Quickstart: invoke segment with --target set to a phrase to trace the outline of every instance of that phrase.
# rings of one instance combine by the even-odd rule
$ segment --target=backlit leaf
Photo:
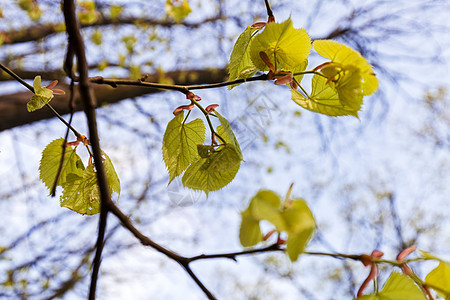
[[[233,132],[230,124],[227,119],[222,116],[216,111],[215,113],[219,120],[222,126],[218,126],[217,131],[219,135],[223,138],[224,138],[227,143],[232,143],[237,151],[241,159],[243,158],[241,150],[238,142]]]
[[[257,70],[252,61],[250,57],[250,49],[249,45],[253,36],[256,31],[261,29],[248,26],[244,31],[238,38],[235,44],[232,52],[230,57],[229,72],[229,80],[244,79],[248,78],[254,75]],[[231,89],[239,84],[231,85],[227,89]]]
[[[84,171],[82,177],[72,174],[68,176],[66,181],[63,185],[63,192],[60,201],[62,207],[66,207],[81,214],[93,215],[100,212],[100,200],[96,174],[94,171],[94,165],[90,164]]]
[[[292,100],[299,105],[308,110],[330,116],[341,116],[350,115],[358,117],[358,111],[342,103],[339,99],[338,92],[326,83],[327,79],[319,75],[314,75],[312,82],[312,91],[309,99],[296,90],[291,89]]]
[[[316,40],[313,44],[314,49],[322,56],[329,59],[334,63],[344,66],[352,66],[358,69],[362,80],[362,91],[363,95],[369,95],[375,92],[378,87],[378,81],[372,69],[372,67],[364,57],[358,52],[343,44],[330,40]]]
[[[198,156],[194,162],[187,168],[184,175],[183,174],[182,182],[184,186],[196,190],[203,190],[208,196],[209,192],[218,190],[222,188],[232,181],[240,167],[241,158],[233,144],[227,144],[222,146],[221,146],[209,156],[205,158]]]
[[[396,272],[392,272],[390,276],[384,286],[382,290],[377,294],[364,295],[363,297],[357,298],[363,300],[406,300],[404,299],[413,300],[426,300],[426,297],[422,291],[415,283],[411,278],[400,273]]]
[[[241,213],[242,221],[241,221],[239,237],[241,245],[245,247],[250,247],[255,245],[262,241],[262,235],[259,223],[259,220],[255,219],[249,211],[247,209]]]
[[[286,230],[288,234],[287,245],[287,251],[291,261],[296,261],[298,257],[305,249],[315,230],[315,220],[306,202],[301,199],[296,199],[289,203],[282,213],[283,218],[286,224]]]
[[[171,181],[185,170],[195,159],[198,155],[197,144],[203,144],[205,140],[205,126],[202,120],[196,119],[188,123],[184,123],[184,112],[182,112],[174,117],[168,124],[163,139],[162,153],[164,161],[168,169]]]
[[[63,190],[60,200],[62,207],[66,207],[81,214],[93,215],[100,212],[100,197],[97,178],[97,174],[94,170],[94,164],[90,164],[84,171],[81,176],[73,173],[69,174],[66,181],[62,184]],[[114,191],[120,194],[120,182],[109,157],[103,152],[105,159],[103,162],[108,183],[110,196]]]
[[[261,58],[260,55],[260,51],[265,52],[277,69],[291,70],[302,64],[307,58],[311,49],[311,39],[304,29],[296,29],[293,27],[291,19],[287,19],[284,23],[268,23],[262,32],[253,38],[250,47],[250,53],[252,62],[259,70],[263,71],[268,70],[268,68]]]
[[[286,231],[286,225],[280,209],[281,202],[280,198],[277,194],[272,191],[268,190],[260,190],[252,199],[249,208],[251,212],[253,217],[258,220],[266,220],[273,224],[279,231]]]
[[[47,145],[42,154],[39,168],[40,174],[40,178],[49,190],[52,188],[55,180],[62,156],[62,146],[65,139],[61,138],[53,141]],[[66,182],[69,174],[74,174],[81,177],[83,174],[84,166],[80,158],[72,147],[66,147],[62,170],[58,181],[58,185],[61,186]]]
[[[450,299],[450,263],[441,260],[438,266],[434,269],[427,275],[425,279],[425,283],[437,291],[439,295],[446,299]]]
[[[53,97],[53,91],[45,87],[41,87],[41,78],[40,76],[36,76],[33,83],[34,90],[34,94],[30,101],[27,104],[27,110],[30,112],[37,110],[41,108],[47,104]]]
[[[110,191],[110,195],[114,191],[118,193],[116,194],[120,194],[120,189],[121,191],[120,185],[120,181],[118,176],[110,159],[106,154],[106,153],[102,152],[102,154],[105,158],[105,160],[103,163]]]

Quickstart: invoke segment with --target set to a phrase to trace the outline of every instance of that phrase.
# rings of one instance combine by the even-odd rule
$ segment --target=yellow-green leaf
[[[261,29],[248,26],[244,31],[238,38],[235,44],[232,52],[230,57],[229,72],[229,80],[244,79],[248,78],[254,75],[257,70],[252,61],[250,57],[250,49],[249,45],[253,36],[256,31]],[[231,89],[240,84],[229,85],[228,89]]]
[[[378,81],[373,71],[372,67],[364,57],[358,52],[343,44],[330,40],[316,40],[313,44],[314,49],[322,56],[329,59],[334,63],[344,66],[352,66],[358,69],[362,80],[362,91],[363,95],[369,95],[375,92],[378,87]]]
[[[63,192],[61,196],[60,203],[62,207],[66,207],[81,214],[93,215],[100,212],[100,204],[99,191],[97,183],[97,179],[93,163],[84,170],[82,177],[70,173],[66,181],[63,185]]]
[[[200,119],[196,119],[188,123],[184,123],[184,112],[182,112],[174,117],[168,124],[163,139],[162,153],[164,161],[168,169],[171,181],[180,174],[194,161],[198,154],[197,145],[199,144],[203,144],[205,140],[205,125]]]
[[[47,145],[42,154],[39,169],[41,179],[49,190],[52,188],[55,180],[62,156],[62,146],[64,142],[64,138],[60,138],[53,141]],[[58,186],[62,186],[67,180],[68,174],[74,174],[81,177],[85,168],[80,158],[72,147],[66,147],[63,165],[58,182]]]
[[[186,0],[167,0],[165,6],[166,11],[167,15],[171,17],[176,23],[179,23],[183,21],[192,11],[190,7],[189,2]]]
[[[34,94],[30,101],[27,104],[27,110],[30,112],[37,110],[41,108],[47,104],[53,97],[53,91],[45,87],[41,87],[41,78],[40,76],[36,76],[33,82]]]
[[[96,11],[95,2],[93,1],[78,1],[78,4],[80,8],[78,15],[80,22],[86,24],[90,24],[95,23],[98,19],[98,12]]]
[[[250,46],[250,54],[252,62],[259,70],[264,71],[269,69],[260,57],[260,52],[265,52],[277,69],[291,70],[302,64],[307,58],[311,49],[311,39],[304,29],[294,29],[291,19],[287,19],[284,23],[269,23],[265,26],[264,30],[253,39]]]
[[[312,91],[309,99],[307,98],[297,90],[291,90],[292,100],[299,105],[308,110],[330,116],[341,116],[350,115],[358,117],[358,111],[342,103],[339,99],[338,92],[327,83],[327,79],[319,75],[314,75],[312,82]]]
[[[438,266],[434,269],[426,276],[425,281],[426,284],[437,291],[439,295],[446,299],[450,299],[450,263],[441,260]]]
[[[397,272],[393,272],[388,279],[384,286],[382,290],[377,294],[364,295],[363,297],[358,298],[358,300],[418,300],[426,300],[426,297],[422,291],[415,283],[411,278],[402,274]]]
[[[255,219],[249,211],[250,210],[246,210],[241,213],[242,220],[240,227],[239,237],[241,245],[245,247],[250,247],[255,245],[262,241],[262,235],[259,223],[259,220]]]
[[[97,174],[94,170],[94,164],[90,164],[84,171],[81,177],[77,174],[72,173],[67,176],[67,180],[62,184],[63,192],[60,198],[61,207],[66,207],[81,214],[93,215],[100,212],[100,197],[97,178]],[[103,151],[102,153],[106,160],[103,163],[108,183],[110,196],[114,191],[120,194],[120,181],[108,156]]]
[[[103,163],[110,192],[111,195],[113,191],[117,192],[117,194],[120,194],[120,189],[121,191],[120,185],[120,181],[118,176],[110,159],[108,155],[102,151],[102,155],[105,157],[105,161]]]
[[[286,225],[286,232],[288,233],[287,246],[287,252],[291,261],[296,261],[301,253],[303,253],[315,230],[315,220],[306,202],[302,199],[298,199],[294,200],[290,200],[289,204],[285,204],[285,208],[282,213],[282,216]]]
[[[282,215],[281,208],[281,202],[280,198],[277,194],[272,191],[268,190],[260,190],[252,199],[249,208],[253,217],[258,220],[266,220],[273,224],[279,231],[286,231],[286,226],[285,221]]]
[[[205,158],[198,156],[196,160],[187,168],[184,175],[183,174],[182,182],[184,186],[196,190],[203,190],[207,196],[212,191],[218,190],[222,188],[232,181],[240,167],[241,158],[233,144],[227,144],[222,146],[221,146],[209,156]]]
[[[229,143],[233,144],[238,153],[242,161],[242,157],[243,158],[241,150],[238,142],[233,132],[230,124],[226,118],[225,118],[216,111],[215,113],[219,120],[222,126],[218,126],[217,131],[218,134],[223,138],[224,138],[227,143]]]

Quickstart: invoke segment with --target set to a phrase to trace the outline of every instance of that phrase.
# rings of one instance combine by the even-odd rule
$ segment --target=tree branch
[[[100,16],[97,21],[89,24],[85,23],[81,24],[81,28],[106,26],[111,25],[125,25],[129,24],[134,25],[138,24],[145,25],[166,27],[170,27],[179,25],[191,28],[198,28],[204,24],[211,23],[218,21],[223,21],[221,17],[216,16],[194,23],[176,23],[172,21],[159,20],[135,17],[120,17],[112,19],[111,17]],[[9,31],[3,32],[4,44],[14,44],[35,41],[57,33],[61,32],[61,24],[57,23],[51,24],[41,24],[30,27]]]
[[[105,170],[103,165],[102,154],[99,142],[96,119],[96,102],[94,97],[90,90],[88,78],[88,66],[85,54],[85,49],[83,39],[80,32],[80,26],[76,16],[74,0],[64,0],[63,5],[63,10],[68,38],[68,53],[71,53],[67,57],[66,64],[71,65],[72,61],[69,59],[75,56],[77,60],[79,77],[79,90],[87,120],[89,131],[89,138],[92,147],[94,160],[94,165],[96,169],[97,178],[100,194],[100,205],[101,209],[100,213],[98,233],[96,247],[96,252],[93,263],[93,267],[89,292],[89,300],[95,299],[98,274],[100,267],[108,213],[108,207],[111,202],[108,184]]]

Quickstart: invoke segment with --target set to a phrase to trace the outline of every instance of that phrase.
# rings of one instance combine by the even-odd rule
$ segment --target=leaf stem
[[[211,132],[211,135],[217,136],[222,142],[222,143],[226,144],[225,140],[215,131],[212,123],[210,119],[210,113],[207,112],[203,107],[203,106],[198,103],[199,102],[191,98],[192,103],[200,109],[205,116],[206,119]]]

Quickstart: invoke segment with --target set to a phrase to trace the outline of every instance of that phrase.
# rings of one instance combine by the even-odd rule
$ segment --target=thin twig
[[[115,87],[122,85],[135,86],[145,87],[158,89],[169,90],[173,90],[188,94],[190,90],[208,89],[228,86],[241,83],[255,81],[263,81],[268,79],[266,74],[261,75],[257,76],[246,79],[238,79],[236,80],[217,83],[198,85],[191,85],[183,86],[185,85],[166,84],[154,83],[137,80],[111,79],[98,76],[89,78],[90,83],[102,84],[106,84]]]
[[[69,132],[70,127],[67,127],[65,135],[63,144],[62,145],[62,152],[60,161],[56,176],[50,193],[52,197],[55,197],[56,193],[56,189],[58,185],[59,178],[61,174],[63,168],[64,160],[66,152],[68,138]],[[71,125],[73,119],[74,109],[74,82],[75,81],[71,80],[70,87],[70,98],[69,103],[70,115],[69,122],[67,122]]]

